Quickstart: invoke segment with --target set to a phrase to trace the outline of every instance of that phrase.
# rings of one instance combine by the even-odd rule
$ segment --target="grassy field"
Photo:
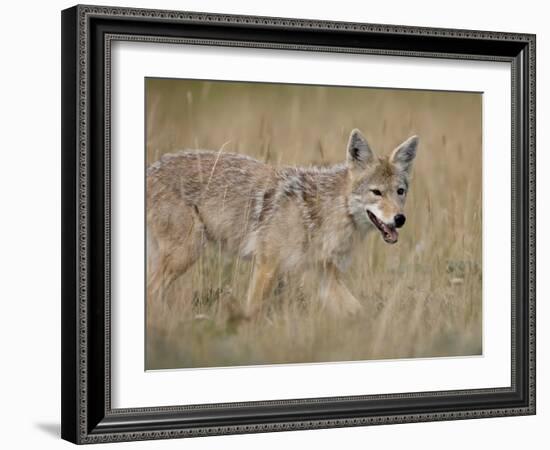
[[[301,287],[291,279],[282,279],[269,300],[266,315],[253,323],[240,318],[251,274],[251,263],[225,254],[213,245],[185,276],[181,277],[162,299],[147,298],[146,319],[146,369],[359,360],[467,355],[482,353],[482,165],[481,94],[467,93],[212,82],[148,79],[146,86],[147,163],[154,162],[164,153],[182,149],[219,149],[246,154],[275,165],[325,165],[344,161],[348,135],[354,127],[362,130],[377,153],[387,153],[412,134],[420,135],[420,144],[406,207],[407,222],[396,245],[387,245],[375,231],[363,243],[346,277],[347,285],[364,306],[362,314],[348,320],[320,314],[309,286],[317,283],[313,276]]]

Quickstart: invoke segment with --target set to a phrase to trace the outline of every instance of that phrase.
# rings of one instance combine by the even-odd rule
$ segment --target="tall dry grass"
[[[254,323],[241,320],[240,307],[245,297],[251,274],[251,263],[226,254],[213,244],[187,274],[179,279],[163,299],[148,299],[146,311],[146,364],[148,369],[425,357],[481,354],[482,348],[482,206],[481,94],[468,93],[214,82],[152,79],[146,80],[147,160],[151,164],[164,153],[182,149],[219,149],[246,154],[276,165],[326,165],[343,161],[348,134],[355,127],[362,130],[378,153],[388,152],[413,133],[421,137],[406,208],[407,220],[397,245],[386,245],[377,232],[369,236],[358,250],[346,278],[348,287],[365,307],[361,314],[348,320],[319,314],[310,286],[316,283],[314,274],[303,287],[290,278],[281,280],[270,299],[264,316]]]

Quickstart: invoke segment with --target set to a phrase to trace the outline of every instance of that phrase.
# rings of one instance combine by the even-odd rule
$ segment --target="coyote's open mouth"
[[[395,226],[391,226],[386,224],[377,218],[374,214],[367,210],[368,217],[371,221],[378,229],[381,233],[385,242],[392,244],[398,242],[398,233]]]

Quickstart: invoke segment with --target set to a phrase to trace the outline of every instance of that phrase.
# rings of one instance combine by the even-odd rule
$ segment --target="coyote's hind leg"
[[[155,257],[149,260],[151,266],[148,270],[147,294],[152,298],[165,293],[173,283],[190,268],[200,255],[206,240],[205,228],[199,216],[193,207],[179,205],[176,209],[169,211],[162,211],[166,214],[157,214],[148,221],[148,233],[155,242]]]

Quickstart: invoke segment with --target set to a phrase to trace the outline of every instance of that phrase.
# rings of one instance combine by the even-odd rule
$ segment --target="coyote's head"
[[[373,226],[380,231],[385,242],[395,244],[398,239],[398,229],[405,224],[404,206],[409,186],[409,178],[418,145],[418,136],[412,136],[396,148],[389,157],[379,157],[372,151],[364,136],[356,129],[351,132],[347,150],[347,162],[351,176],[352,189],[348,204],[349,210],[356,224],[362,228],[369,228]]]

